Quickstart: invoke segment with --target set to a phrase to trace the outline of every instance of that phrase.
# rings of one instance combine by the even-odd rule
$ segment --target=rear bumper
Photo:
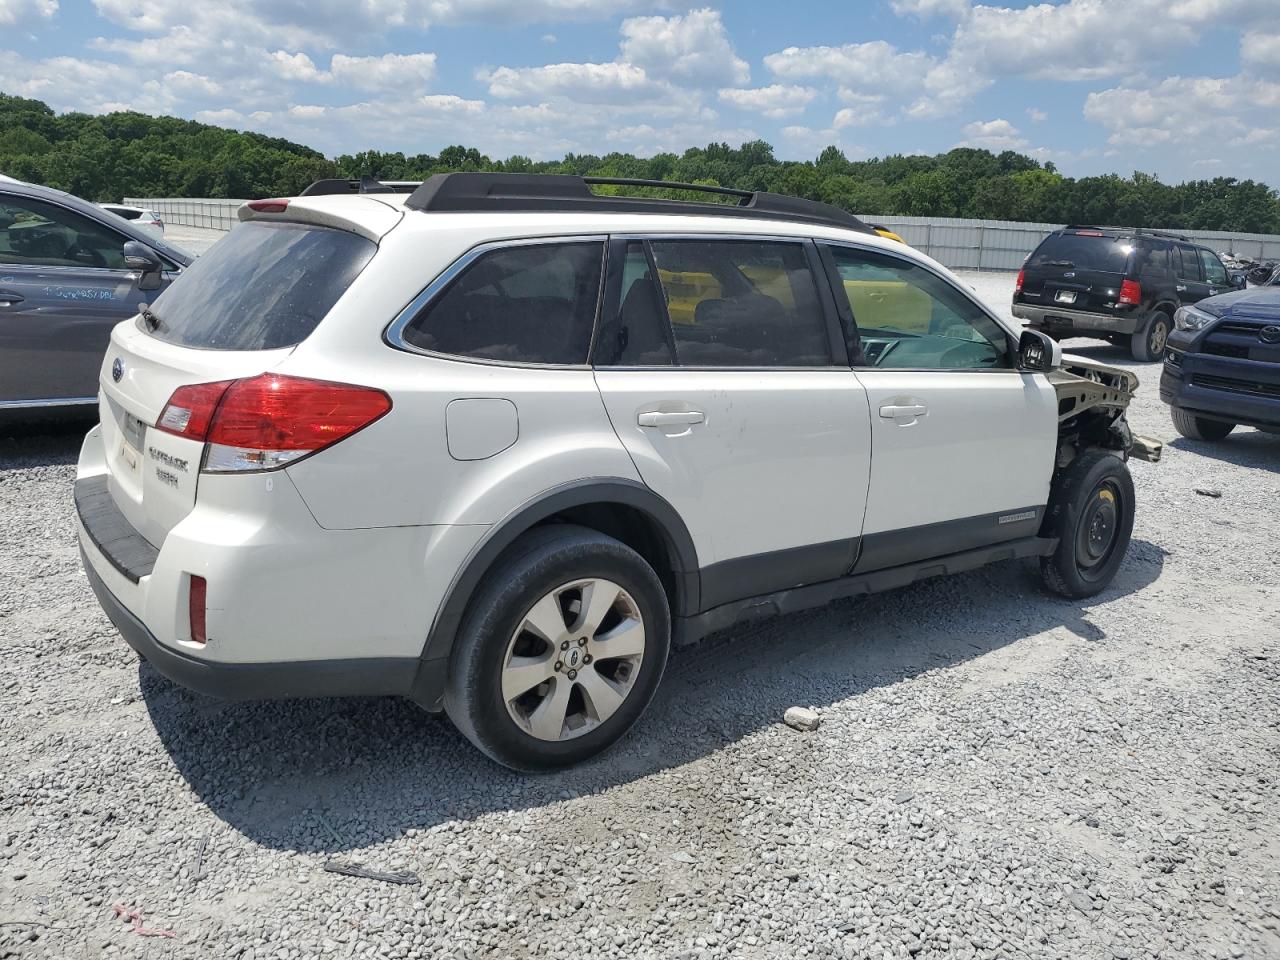
[[[344,696],[413,695],[420,662],[415,658],[383,658],[293,662],[224,663],[191,657],[161,644],[145,625],[119,601],[102,580],[82,548],[81,555],[87,579],[105,613],[129,645],[165,677],[182,686],[202,694],[229,700],[244,700]],[[443,685],[442,669],[437,683],[423,682],[425,698],[439,700],[428,688]]]
[[[1269,363],[1191,353],[1177,353],[1180,363],[1170,363],[1167,354],[1160,381],[1160,397],[1168,405],[1190,411],[1209,419],[1274,430],[1280,427],[1280,364]]]
[[[1014,303],[1011,308],[1014,316],[1027,321],[1029,326],[1049,333],[1064,334],[1075,331],[1082,335],[1098,332],[1112,334],[1132,334],[1141,328],[1144,317],[1136,313],[1112,315],[1031,305],[1023,303]]]

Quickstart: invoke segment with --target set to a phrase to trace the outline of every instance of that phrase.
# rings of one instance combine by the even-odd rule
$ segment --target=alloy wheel
[[[569,582],[547,593],[526,612],[508,644],[501,674],[502,699],[512,720],[526,733],[543,741],[562,741],[577,738],[606,722],[622,705],[635,687],[645,652],[645,626],[638,604],[620,585],[606,579],[591,578]]]

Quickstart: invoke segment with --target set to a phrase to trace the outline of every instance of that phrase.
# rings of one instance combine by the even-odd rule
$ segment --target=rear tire
[[[641,556],[619,541],[582,526],[558,524],[538,528],[521,537],[489,573],[470,605],[451,655],[443,705],[450,719],[473,744],[498,763],[523,772],[545,771],[578,763],[610,747],[626,733],[650,703],[664,670],[670,646],[671,620],[666,596],[657,574]]]
[[[1162,311],[1153,312],[1139,330],[1130,336],[1130,351],[1133,358],[1141,362],[1151,362],[1163,358],[1168,337],[1173,327],[1171,316]]]
[[[1170,407],[1171,418],[1176,429],[1184,437],[1195,440],[1208,441],[1222,440],[1234,430],[1236,425],[1232,423],[1213,420],[1199,417],[1190,412],[1178,407]]]
[[[1051,496],[1044,535],[1058,538],[1058,546],[1052,555],[1040,559],[1042,581],[1050,591],[1069,598],[1080,599],[1096,595],[1110,584],[1123,561],[1132,533],[1135,500],[1132,479],[1124,461],[1109,451],[1090,449],[1080,454],[1060,475]]]

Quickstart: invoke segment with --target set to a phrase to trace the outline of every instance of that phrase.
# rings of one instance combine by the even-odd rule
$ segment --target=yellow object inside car
[[[930,332],[934,301],[925,291],[904,281],[884,279],[864,280],[844,279],[843,285],[859,327],[888,329],[924,335]]]

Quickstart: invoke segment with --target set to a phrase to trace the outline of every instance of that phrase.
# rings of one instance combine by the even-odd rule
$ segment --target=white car
[[[101,208],[122,218],[133,222],[138,226],[163,237],[164,229],[164,223],[161,217],[155,212],[148,209],[117,204],[98,204]]]
[[[481,750],[507,766],[533,771],[578,762],[613,743],[639,718],[658,686],[670,647],[751,617],[794,610],[1009,558],[1038,558],[1050,588],[1076,598],[1105,589],[1124,558],[1135,514],[1129,452],[1154,460],[1159,448],[1131,437],[1123,416],[1137,378],[1085,360],[1063,370],[1055,343],[1004,322],[941,266],[831,206],[745,192],[737,205],[596,196],[582,178],[451,173],[407,193],[352,194],[344,185],[243,206],[240,226],[193,264],[142,315],[115,328],[101,373],[101,424],[85,438],[75,488],[85,569],[99,599],[128,642],[165,675],[195,690],[232,698],[372,694],[405,696],[448,715]]]

